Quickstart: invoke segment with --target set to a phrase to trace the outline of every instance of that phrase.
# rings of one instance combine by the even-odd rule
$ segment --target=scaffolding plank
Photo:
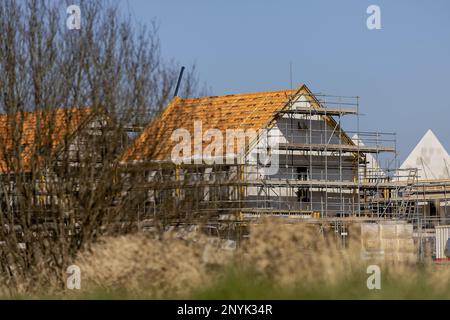
[[[395,148],[386,146],[371,146],[338,144],[312,144],[290,143],[280,143],[279,149],[289,150],[304,151],[327,151],[334,152],[332,151],[351,152],[373,153],[388,152],[395,152]]]
[[[239,210],[243,213],[256,214],[265,214],[269,213],[274,214],[281,214],[279,215],[286,214],[309,215],[313,214],[313,210],[292,210],[286,209],[266,208],[243,208]]]
[[[305,114],[324,115],[337,116],[347,114],[358,114],[358,112],[356,108],[319,108],[299,107],[294,108],[296,109],[286,110],[281,110],[274,113],[279,114]]]
[[[267,179],[265,180],[248,180],[243,184],[254,185],[263,185],[274,186],[287,187],[291,186],[300,187],[308,187],[331,188],[336,187],[351,188],[355,188],[359,187],[363,189],[366,188],[392,188],[405,186],[408,184],[405,182],[364,182],[342,181],[309,180],[283,179]]]
[[[310,180],[284,179],[271,179],[255,179],[243,181],[238,179],[233,179],[226,181],[210,181],[206,180],[196,181],[157,181],[140,184],[139,188],[138,186],[133,189],[144,188],[172,189],[175,188],[194,188],[212,186],[210,187],[229,186],[254,186],[285,187],[305,187],[328,188],[336,188],[361,189],[394,188],[407,186],[407,182],[400,181],[378,182],[365,182],[343,181]]]

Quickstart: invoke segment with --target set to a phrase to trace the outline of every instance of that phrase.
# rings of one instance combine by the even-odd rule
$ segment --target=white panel
[[[428,130],[400,167],[400,169],[417,168],[419,169],[418,174],[419,180],[429,180],[450,178],[450,157],[447,152],[438,139],[431,130]],[[404,177],[405,181],[408,178]]]

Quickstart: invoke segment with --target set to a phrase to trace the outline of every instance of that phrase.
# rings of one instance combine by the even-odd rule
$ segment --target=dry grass
[[[92,247],[89,251],[82,253],[76,263],[82,269],[83,288],[88,291],[97,288],[108,290],[113,289],[123,289],[134,294],[144,294],[156,298],[162,298],[172,296],[185,296],[195,288],[208,285],[213,279],[214,274],[210,271],[216,266],[226,264],[227,252],[220,253],[217,243],[213,243],[202,235],[193,233],[184,235],[176,234],[171,232],[166,234],[161,238],[156,238],[149,235],[139,234],[117,237],[106,238]]]
[[[169,293],[181,295],[194,286],[204,285],[207,281],[204,268],[201,262],[201,252],[191,244],[167,236],[159,240],[150,239],[141,235],[131,235],[105,239],[100,243],[94,246],[90,252],[83,254],[77,262],[83,273],[83,285],[87,290],[95,288],[116,289],[125,288],[133,292],[150,291],[158,296],[164,296]]]
[[[57,297],[156,298],[355,298],[387,298],[391,299],[410,298],[450,298],[450,267],[446,265],[419,264],[410,262],[374,261],[362,260],[360,254],[360,239],[353,239],[345,250],[338,245],[332,230],[320,230],[314,226],[297,224],[286,225],[277,221],[266,221],[251,228],[251,237],[233,252],[222,249],[222,243],[193,232],[184,234],[169,232],[160,238],[144,234],[137,234],[105,238],[81,253],[75,263],[81,267],[82,290],[75,295],[67,290]],[[382,272],[382,290],[368,290],[366,286],[367,277],[366,268],[372,264],[380,265]]]
[[[339,280],[341,276],[345,276],[352,272],[352,268],[360,264],[351,250],[339,250],[333,237],[320,231],[318,227],[312,225],[292,224],[287,225],[275,220],[276,221],[267,221],[254,227],[249,241],[242,246],[242,251],[237,253],[242,256],[243,268],[253,268],[256,273],[277,283],[284,286],[299,282],[305,283],[312,280],[318,283],[334,283]]]

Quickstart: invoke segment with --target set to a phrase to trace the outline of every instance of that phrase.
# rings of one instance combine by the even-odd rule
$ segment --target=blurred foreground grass
[[[353,274],[353,275],[333,284],[321,283],[313,284],[314,280],[306,283],[296,283],[289,286],[281,286],[269,280],[258,279],[249,274],[243,274],[232,272],[221,281],[215,285],[200,291],[192,295],[192,298],[199,299],[450,299],[450,285],[449,283],[446,290],[438,290],[429,283],[425,275],[421,276],[416,274],[412,282],[406,278],[400,278],[386,271],[381,278],[381,290],[368,290],[366,282],[369,275],[362,272]],[[418,266],[417,273],[419,274],[423,271]]]
[[[428,275],[429,271],[418,265],[416,273],[410,277],[401,277],[395,272],[391,274],[388,270],[382,273],[381,290],[369,290],[365,284],[369,275],[363,272],[357,272],[333,284],[321,283],[313,284],[314,280],[307,283],[298,282],[288,286],[282,286],[269,279],[256,276],[254,272],[248,271],[241,271],[231,268],[214,283],[202,288],[196,288],[187,294],[183,295],[175,294],[155,295],[150,291],[141,290],[137,292],[126,288],[116,288],[112,289],[98,288],[87,291],[70,290],[60,294],[53,295],[39,294],[31,296],[21,295],[9,297],[15,299],[88,299],[112,300],[123,299],[198,299],[202,300],[231,299],[259,299],[263,300],[272,299],[365,299],[450,299],[450,283],[442,283],[441,288],[436,288],[429,280]]]
[[[169,233],[157,239],[141,234],[129,235],[104,239],[85,251],[74,261],[81,271],[81,290],[67,290],[62,280],[58,285],[45,284],[38,286],[29,283],[24,290],[7,295],[0,293],[1,297],[19,299],[450,299],[450,264],[433,264],[430,257],[426,257],[425,263],[395,259],[375,261],[361,259],[360,239],[356,239],[343,249],[332,235],[319,233],[315,227],[298,225],[287,225],[269,221],[252,229],[251,237],[234,251],[223,250],[221,246],[200,235],[184,238]],[[367,281],[371,275],[366,272],[368,265],[378,265],[381,271],[381,289],[368,290]]]

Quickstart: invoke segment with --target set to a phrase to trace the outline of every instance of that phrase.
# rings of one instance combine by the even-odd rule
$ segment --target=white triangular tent
[[[382,169],[381,168],[377,160],[372,154],[368,153],[366,155],[366,175],[368,178],[373,177],[371,178],[376,178],[385,177],[386,175]],[[366,146],[365,145],[356,133],[354,136],[353,134],[352,140],[355,144],[361,146]],[[362,167],[360,170],[360,174],[362,175],[364,174],[364,170]]]
[[[445,149],[432,131],[428,130],[400,167],[400,169],[418,168],[418,172],[417,174],[419,180],[427,180],[450,179],[450,157]]]

